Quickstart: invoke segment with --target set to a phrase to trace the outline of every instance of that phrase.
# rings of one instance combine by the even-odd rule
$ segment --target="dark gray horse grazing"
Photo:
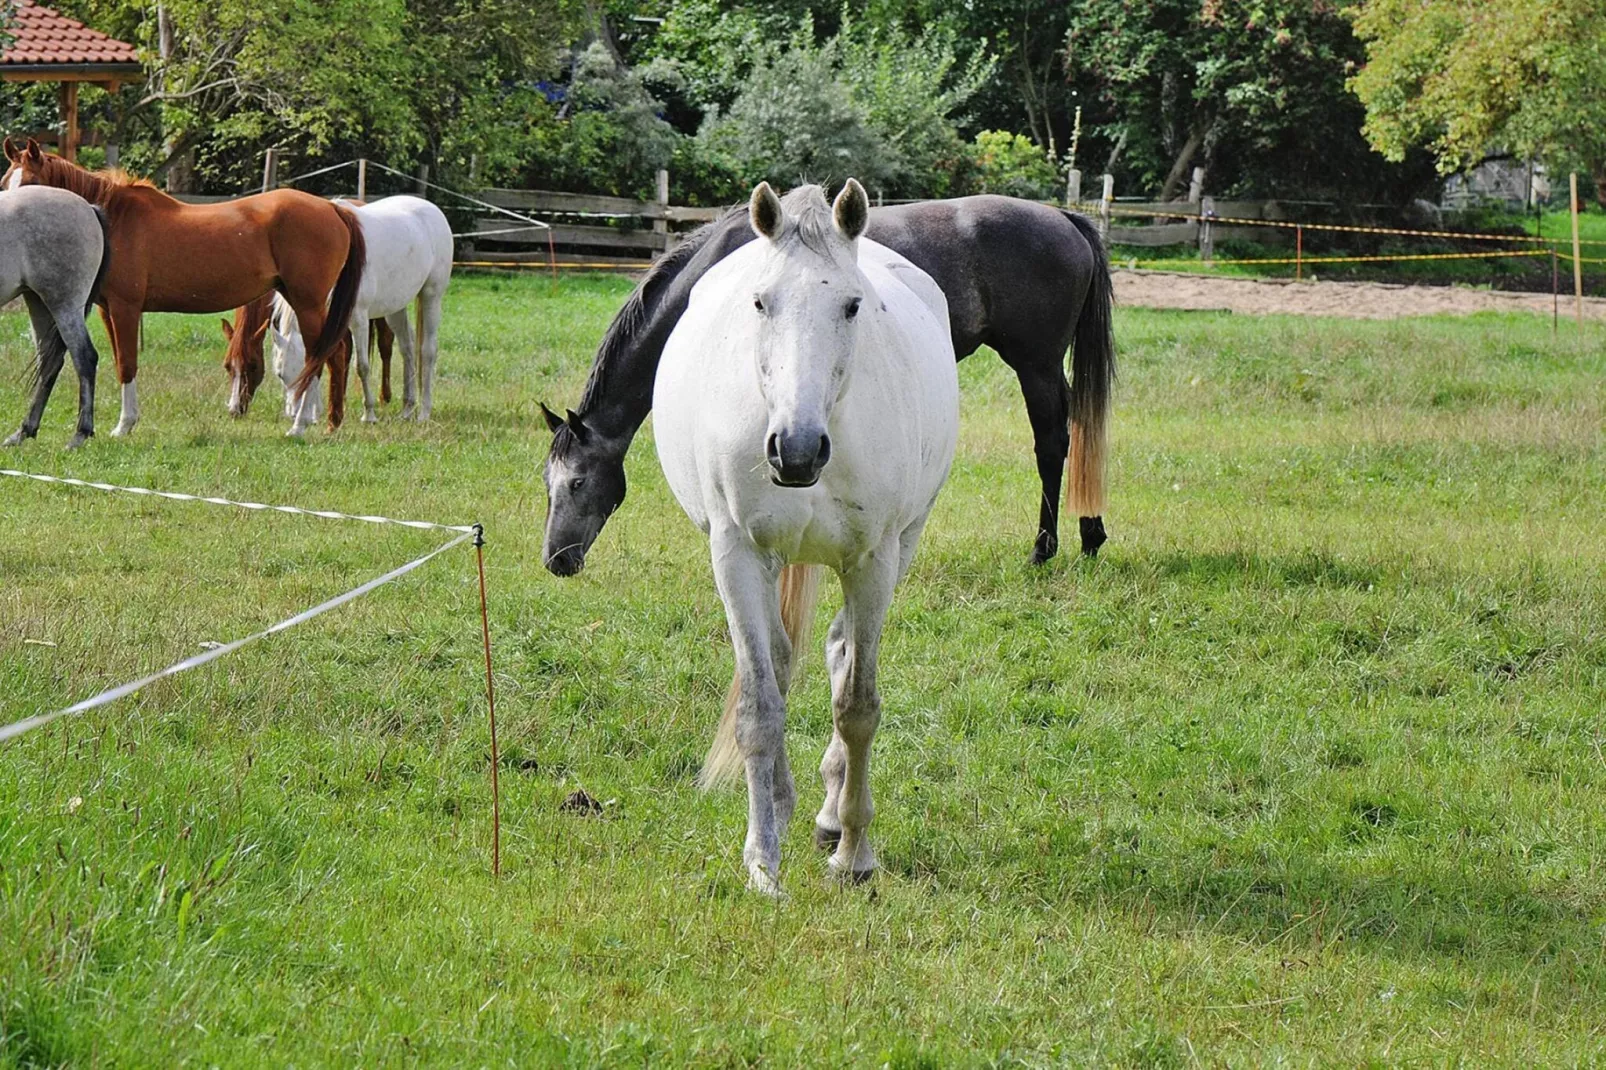
[[[68,448],[76,448],[93,434],[94,387],[98,356],[85,325],[85,317],[104,279],[109,256],[106,222],[100,210],[68,190],[34,185],[0,192],[0,304],[23,294],[31,320],[37,355],[35,396],[19,430],[4,441],[10,447],[36,435],[50,393],[70,351],[79,379],[79,424]]]
[[[1043,499],[1032,561],[1039,564],[1057,553],[1061,472],[1070,451],[1068,506],[1078,512],[1083,553],[1094,554],[1106,538],[1102,518],[1106,420],[1115,368],[1111,330],[1111,286],[1106,255],[1092,222],[1073,213],[1031,202],[994,195],[871,209],[867,237],[903,255],[934,278],[947,297],[954,348],[960,359],[989,344],[1018,375],[1033,433]],[[554,437],[544,474],[550,501],[542,556],[556,575],[576,574],[604,524],[626,495],[624,458],[634,434],[649,413],[659,355],[687,305],[691,288],[713,265],[754,238],[745,210],[738,209],[692,234],[654,266],[609,327],[594,362],[579,408],[563,418],[542,407]],[[1071,381],[1065,379],[1065,352],[1074,342]]]

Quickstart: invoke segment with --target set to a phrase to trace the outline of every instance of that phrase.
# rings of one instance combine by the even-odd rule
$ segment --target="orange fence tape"
[[[1239,225],[1352,233],[1364,233],[1403,236],[1552,244],[1569,240],[1526,235],[1508,235],[1473,232],[1458,232],[1314,223],[1218,216],[1205,217],[1197,212],[1180,211],[1172,213],[1150,209],[1138,210],[1111,204],[1109,215],[1134,218],[1178,218],[1186,221],[1230,225]],[[1079,202],[1074,208],[1084,213],[1098,214],[1103,212],[1102,202]],[[1580,245],[1606,246],[1606,240],[1581,240]]]

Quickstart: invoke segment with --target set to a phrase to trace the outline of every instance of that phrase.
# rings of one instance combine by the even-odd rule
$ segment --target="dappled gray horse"
[[[36,435],[46,403],[69,352],[79,378],[79,423],[68,448],[76,448],[92,435],[95,377],[98,358],[84,321],[104,277],[109,256],[106,223],[101,211],[74,193],[50,187],[28,186],[0,192],[0,304],[23,295],[30,315],[37,355],[36,384],[33,401],[19,430],[4,441],[10,447]]]
[[[899,253],[934,278],[948,300],[952,343],[959,359],[989,344],[1017,374],[1026,404],[1042,491],[1033,562],[1044,562],[1057,552],[1061,474],[1070,452],[1068,504],[1080,517],[1081,550],[1092,555],[1104,541],[1104,462],[1107,414],[1115,368],[1111,328],[1111,286],[1106,254],[1092,222],[1073,213],[1028,201],[994,195],[871,209],[866,237]],[[649,413],[659,358],[700,277],[754,237],[745,209],[735,210],[691,235],[656,264],[612,322],[599,348],[579,406],[562,418],[542,407],[554,438],[544,474],[550,500],[542,558],[559,576],[577,573],[604,523],[626,496],[624,458],[634,434]],[[1067,347],[1073,347],[1070,382],[1064,373]]]

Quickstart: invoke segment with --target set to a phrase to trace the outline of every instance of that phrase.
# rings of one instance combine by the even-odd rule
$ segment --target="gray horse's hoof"
[[[80,449],[93,435],[93,431],[89,432],[79,432],[72,437],[65,448],[70,451]]]
[[[22,430],[18,430],[4,440],[3,445],[7,447],[13,447],[21,445],[28,436]]]
[[[834,851],[838,845],[841,837],[841,829],[831,830],[817,824],[814,827],[814,842],[816,847],[824,851]]]

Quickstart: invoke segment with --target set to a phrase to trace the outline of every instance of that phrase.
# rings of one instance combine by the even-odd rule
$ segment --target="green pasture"
[[[802,799],[785,845],[784,903],[746,893],[740,863],[745,801],[693,786],[732,664],[704,542],[665,490],[647,428],[630,460],[630,495],[576,580],[555,580],[539,566],[545,441],[536,401],[574,403],[601,331],[630,288],[618,277],[463,276],[448,295],[434,424],[381,423],[287,441],[273,389],[243,421],[227,417],[217,317],[149,316],[140,383],[144,421],[128,441],[106,438],[118,411],[108,355],[97,416],[103,437],[68,455],[75,382],[66,372],[39,438],[0,465],[121,483],[485,527],[502,744],[503,879],[490,878],[489,761],[472,550],[460,548],[359,602],[119,703],[0,746],[0,1066],[1071,1065],[1600,1065],[1606,1051],[1606,332],[1552,334],[1540,316],[1367,322],[1120,310],[1108,544],[1098,561],[1027,566],[1038,489],[1015,379],[987,352],[963,362],[961,453],[886,633],[873,836],[885,871],[868,887],[831,886],[809,836],[829,712],[817,643],[793,700],[790,739]],[[278,620],[435,548],[446,535],[110,495],[0,478],[0,723],[55,708]],[[20,421],[30,352],[24,316],[0,315],[0,421]],[[576,790],[601,803],[600,814],[563,805]]]

